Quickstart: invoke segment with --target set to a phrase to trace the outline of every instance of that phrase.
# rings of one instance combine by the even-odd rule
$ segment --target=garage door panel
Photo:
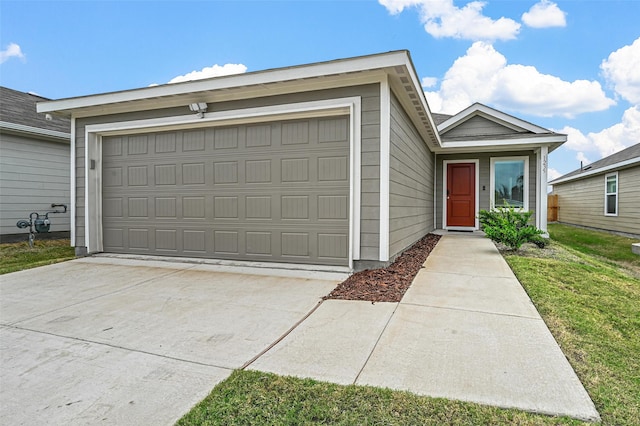
[[[196,130],[194,131],[186,131],[181,133],[182,139],[182,151],[184,152],[205,151],[205,130]]]
[[[155,153],[176,153],[176,133],[164,133],[155,135],[154,146],[155,144]]]
[[[130,136],[128,139],[128,149],[127,153],[130,155],[140,155],[149,153],[148,145],[148,141],[149,137],[146,135],[141,135],[139,136]]]
[[[104,155],[103,176],[103,230],[105,251],[148,254],[267,261],[348,265],[349,169],[348,118],[339,117],[256,124],[252,125],[103,138]]]
[[[207,230],[183,230],[181,236],[182,234],[182,239],[183,249],[184,253],[189,254],[196,255],[194,256],[206,255],[207,249],[206,250]]]

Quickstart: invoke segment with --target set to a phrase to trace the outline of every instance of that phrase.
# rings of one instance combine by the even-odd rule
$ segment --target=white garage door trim
[[[265,121],[318,117],[345,114],[350,116],[350,164],[349,269],[353,269],[353,260],[360,260],[360,255],[361,143],[361,97],[350,97],[327,100],[286,104],[264,107],[207,113],[201,118],[195,115],[179,116],[151,119],[88,125],[85,130],[85,243],[88,253],[103,252],[102,201],[102,136],[172,130],[190,128],[242,124]]]

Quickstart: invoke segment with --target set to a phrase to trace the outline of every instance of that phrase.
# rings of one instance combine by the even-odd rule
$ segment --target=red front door
[[[456,227],[474,227],[476,214],[475,207],[475,163],[449,163],[447,166],[447,171],[446,194],[447,226]]]

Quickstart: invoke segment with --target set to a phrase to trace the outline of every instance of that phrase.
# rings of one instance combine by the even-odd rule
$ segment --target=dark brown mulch
[[[409,287],[428,256],[440,239],[440,235],[428,234],[403,253],[388,267],[370,270],[365,270],[354,274],[335,288],[325,299],[358,300],[376,302],[399,302]]]

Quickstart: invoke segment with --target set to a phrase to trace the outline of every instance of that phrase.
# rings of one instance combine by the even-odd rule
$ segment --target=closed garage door
[[[348,265],[349,201],[349,117],[330,117],[313,119],[121,136],[103,137],[103,239],[105,252],[318,264]]]

